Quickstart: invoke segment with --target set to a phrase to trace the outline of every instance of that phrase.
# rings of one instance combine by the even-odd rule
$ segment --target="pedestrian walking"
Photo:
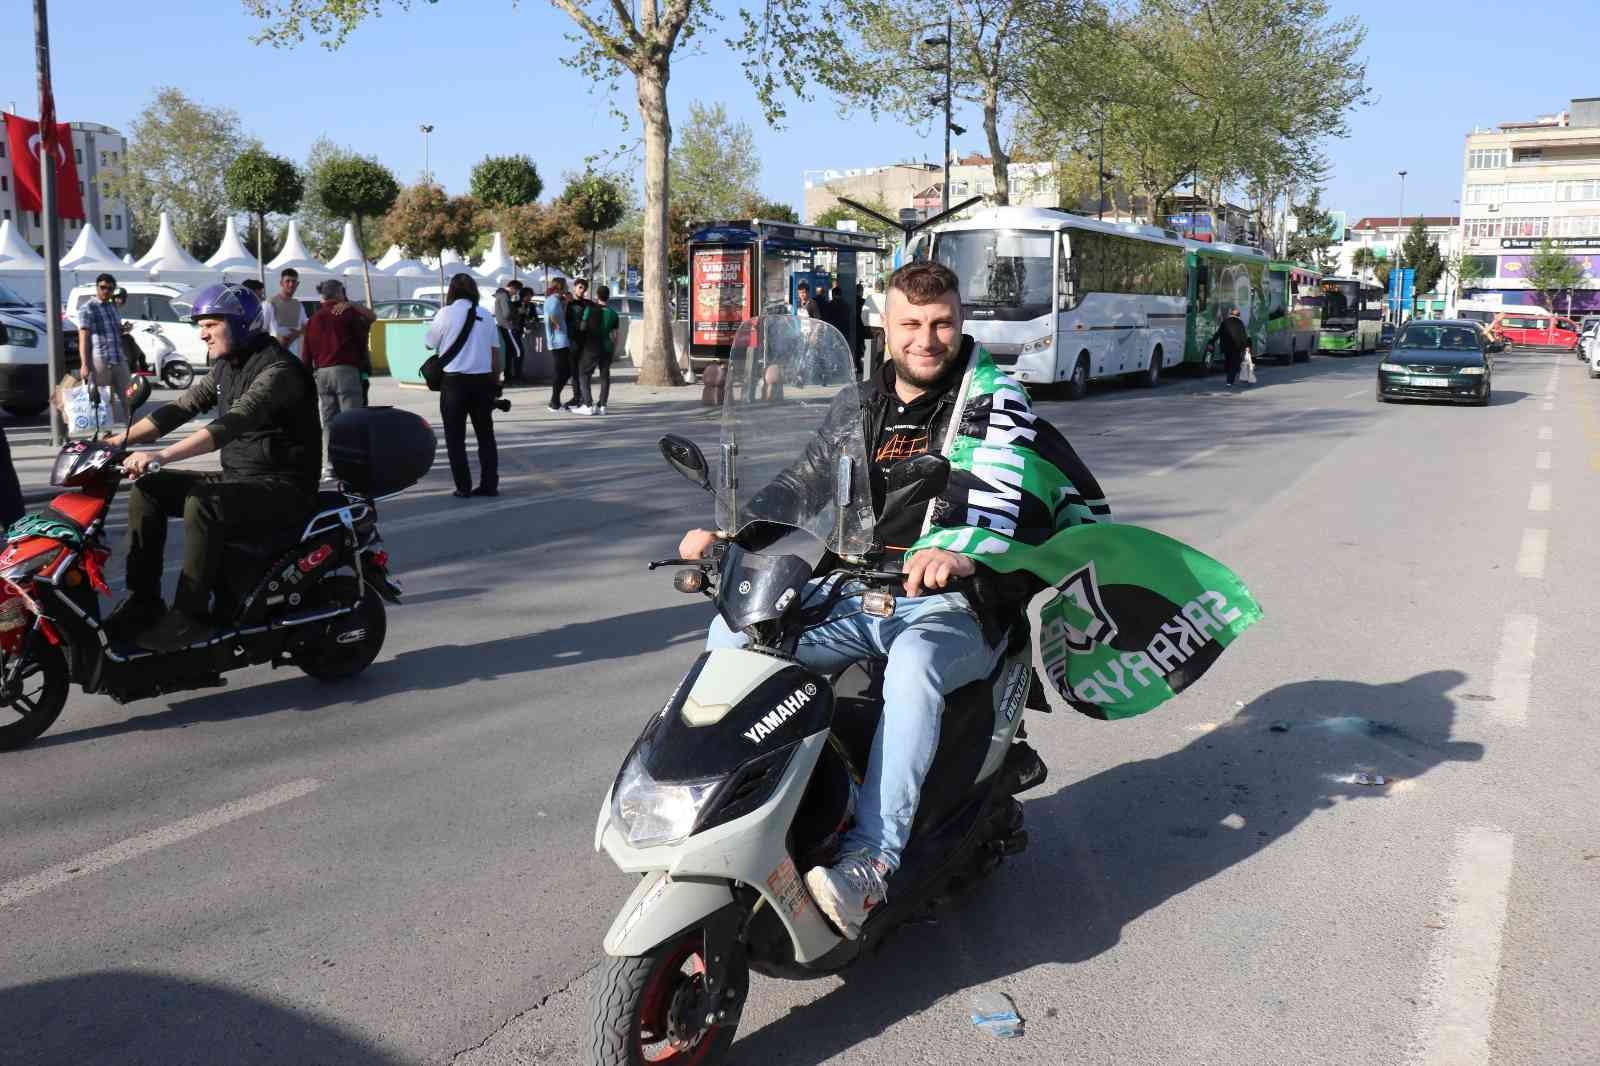
[[[1219,344],[1224,355],[1226,375],[1226,387],[1233,387],[1246,358],[1250,353],[1250,342],[1248,333],[1237,306],[1232,306],[1207,343],[1208,349]]]
[[[115,278],[110,273],[102,273],[96,277],[96,295],[81,306],[78,313],[81,380],[93,388],[109,385],[112,396],[112,424],[128,424],[127,395],[131,377],[123,345],[124,335],[132,325],[123,321],[113,300],[117,286]]]
[[[553,381],[551,397],[547,410],[558,413],[563,410],[561,395],[563,389],[570,380],[574,389],[574,404],[578,401],[578,384],[568,335],[566,314],[567,296],[565,279],[557,277],[548,282],[544,307],[544,324],[546,347],[552,358],[553,370]]]
[[[280,272],[280,290],[270,301],[273,313],[275,334],[281,346],[297,356],[302,356],[301,338],[306,324],[305,309],[296,296],[299,280],[297,271],[291,267]]]
[[[449,282],[445,305],[436,312],[424,338],[426,346],[444,355],[454,349],[455,354],[445,364],[440,396],[440,415],[457,498],[498,496],[498,456],[493,424],[493,409],[500,382],[502,354],[498,346],[498,324],[479,309],[479,289],[468,273],[456,273]],[[479,483],[473,488],[466,450],[465,432],[469,418],[478,447]]]
[[[529,375],[528,358],[542,350],[543,336],[543,327],[540,321],[537,306],[535,289],[530,285],[524,285],[520,291],[522,333],[520,338],[522,363],[519,368],[519,381],[526,381]]]
[[[334,476],[327,456],[326,442],[331,424],[340,412],[366,407],[362,375],[368,364],[368,332],[376,316],[370,309],[350,303],[343,282],[330,278],[320,283],[317,290],[322,302],[305,327],[303,339],[304,362],[314,375],[321,412],[324,442],[324,478]]]
[[[578,403],[568,408],[572,413],[588,415],[593,413],[584,389],[580,370],[582,359],[587,348],[589,334],[596,325],[594,318],[596,306],[588,297],[588,281],[582,277],[573,281],[573,298],[566,303],[566,323],[573,369],[574,384],[579,393]]]
[[[496,289],[494,295],[494,312],[505,360],[507,381],[518,381],[522,378],[524,354],[522,350],[522,327],[523,306],[520,297],[523,286],[521,280],[513,279]]]
[[[620,316],[609,306],[610,290],[605,284],[596,288],[597,301],[594,305],[594,322],[585,334],[584,347],[578,377],[582,406],[578,410],[588,409],[589,414],[602,415],[606,413],[610,384],[610,373],[620,329]],[[592,391],[592,377],[597,368],[600,376],[600,391],[597,398]]]

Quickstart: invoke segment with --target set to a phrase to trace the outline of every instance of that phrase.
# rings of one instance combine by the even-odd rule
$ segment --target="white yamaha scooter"
[[[732,1042],[748,990],[750,972],[800,980],[842,970],[899,926],[1027,846],[1017,794],[1044,782],[1047,769],[1023,738],[1022,715],[1032,676],[1026,626],[1019,624],[993,674],[948,696],[935,759],[924,784],[913,833],[884,903],[873,910],[856,941],[844,939],[814,904],[802,880],[804,870],[834,858],[883,708],[875,679],[854,667],[839,679],[816,674],[793,658],[797,641],[844,599],[857,599],[865,612],[889,616],[902,575],[870,568],[873,519],[860,417],[828,419],[829,433],[813,436],[824,410],[850,411],[857,401],[820,382],[850,380],[848,351],[838,333],[822,323],[788,321],[768,331],[766,318],[742,326],[727,381],[716,486],[701,447],[683,436],[664,436],[660,446],[669,464],[716,497],[724,550],[713,560],[663,560],[650,566],[681,565],[674,585],[710,596],[729,627],[750,637],[748,648],[702,653],[636,741],[600,811],[594,846],[640,880],[604,939],[606,953],[592,1017],[592,1061],[599,1066],[721,1062]],[[808,440],[825,442],[834,482],[822,503],[770,490],[741,503],[738,485],[761,485]],[[926,455],[891,468],[885,490],[897,507],[930,500],[942,490],[950,470],[943,458]],[[802,531],[828,543],[822,570],[839,576],[820,594],[805,595],[815,566],[787,549]],[[785,402],[762,402],[781,375]]]

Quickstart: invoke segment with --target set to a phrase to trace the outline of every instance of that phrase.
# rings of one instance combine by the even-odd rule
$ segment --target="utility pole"
[[[40,104],[40,142],[41,212],[44,229],[46,343],[48,352],[49,382],[59,382],[63,376],[64,348],[61,313],[59,227],[56,200],[57,131],[50,69],[47,0],[34,0],[37,81]],[[51,445],[58,448],[65,440],[64,426],[60,412],[52,409],[51,420]]]
[[[1402,169],[1397,172],[1400,179],[1400,213],[1397,219],[1397,236],[1394,275],[1397,279],[1394,303],[1394,323],[1398,329],[1400,322],[1400,303],[1404,287],[1403,262],[1404,224],[1404,197],[1406,170]]]
[[[1100,113],[1099,138],[1097,161],[1097,166],[1099,185],[1097,208],[1097,220],[1103,220],[1103,214],[1105,202],[1104,138],[1104,114],[1103,107]]]
[[[940,214],[948,212],[950,201],[950,174],[951,132],[965,132],[954,126],[952,119],[953,95],[953,25],[951,17],[946,15],[943,35],[924,38],[923,45],[929,47],[943,45],[945,53],[942,65],[945,81],[943,93],[929,98],[931,104],[943,106],[944,131],[944,159]],[[923,70],[938,71],[941,65],[937,63],[920,65]]]
[[[423,123],[418,126],[424,137],[425,156],[424,179],[425,183],[431,184],[431,149],[429,136],[434,129],[434,124]]]

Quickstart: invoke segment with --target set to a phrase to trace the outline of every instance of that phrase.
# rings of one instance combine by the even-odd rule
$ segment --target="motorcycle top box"
[[[354,490],[370,497],[380,497],[404,490],[417,483],[433,466],[438,440],[425,418],[414,413],[392,407],[368,407],[342,412],[336,417],[329,430],[328,447],[330,464],[338,477]]]

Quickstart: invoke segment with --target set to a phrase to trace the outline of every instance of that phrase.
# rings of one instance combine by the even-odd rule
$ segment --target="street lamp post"
[[[424,182],[431,184],[431,161],[430,140],[429,136],[434,129],[434,124],[423,123],[418,126],[424,137],[425,155]]]
[[[945,52],[942,66],[945,78],[944,90],[941,95],[930,98],[930,103],[942,103],[944,124],[944,155],[941,203],[941,213],[948,210],[950,205],[950,168],[951,134],[955,128],[952,118],[953,94],[953,26],[951,16],[946,16],[943,35],[925,38],[924,46],[935,47],[943,45]],[[938,69],[937,65],[928,64],[923,69],[934,70]]]
[[[1098,183],[1097,220],[1103,220],[1105,179],[1104,160],[1104,113],[1102,108],[1099,116],[1100,120],[1098,133],[1099,137],[1097,159]]]
[[[1397,218],[1397,235],[1394,265],[1392,269],[1396,280],[1395,284],[1396,294],[1393,304],[1394,308],[1393,319],[1396,326],[1400,325],[1400,297],[1403,291],[1404,194],[1407,171],[1402,169],[1397,172],[1400,179],[1400,212]]]

